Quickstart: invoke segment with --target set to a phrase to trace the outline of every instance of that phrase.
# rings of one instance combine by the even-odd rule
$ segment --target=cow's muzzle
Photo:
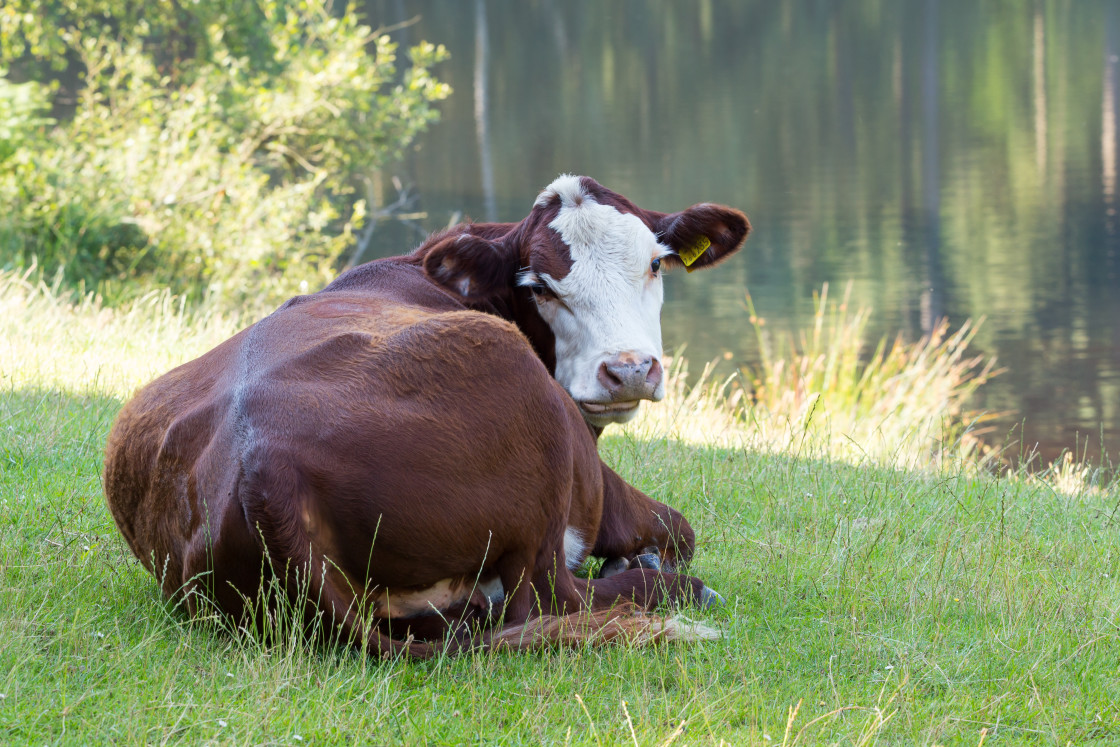
[[[601,391],[592,399],[576,399],[583,417],[589,424],[600,428],[613,423],[624,423],[635,415],[642,400],[658,400],[662,395],[663,370],[658,358],[629,352],[620,354],[600,363],[597,372],[597,381]]]
[[[635,402],[645,399],[651,400],[655,398],[662,382],[663,370],[659,360],[655,357],[626,352],[618,355],[601,363],[597,373],[597,380],[607,393],[612,403]]]

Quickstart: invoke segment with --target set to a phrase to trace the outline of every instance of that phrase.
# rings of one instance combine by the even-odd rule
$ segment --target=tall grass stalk
[[[953,333],[943,320],[925,337],[914,343],[884,338],[869,352],[865,341],[870,310],[849,308],[851,285],[839,303],[829,302],[827,283],[814,299],[816,309],[811,325],[793,335],[774,334],[755,310],[750,296],[746,300],[759,350],[759,362],[730,377],[716,378],[717,365],[708,364],[691,387],[687,385],[687,364],[678,356],[671,365],[667,389],[668,407],[650,408],[635,428],[644,434],[667,433],[694,443],[722,443],[770,453],[812,453],[857,464],[867,462],[912,467],[933,467],[947,462],[981,465],[992,456],[978,438],[991,416],[968,411],[967,402],[976,389],[998,373],[994,359],[967,351],[980,325],[968,321]]]
[[[982,444],[975,436],[988,417],[966,410],[967,402],[976,389],[998,373],[995,358],[967,352],[980,325],[969,320],[951,334],[947,320],[940,320],[927,336],[908,344],[901,337],[880,339],[874,350],[867,356],[866,335],[870,309],[850,309],[851,283],[839,303],[829,303],[827,282],[815,299],[815,312],[811,328],[801,331],[796,339],[770,334],[764,320],[756,315],[750,295],[746,298],[760,350],[761,363],[745,372],[751,385],[750,419],[761,431],[779,436],[823,438],[827,452],[844,459],[861,456],[913,466],[927,466],[947,459],[971,461],[983,456]]]

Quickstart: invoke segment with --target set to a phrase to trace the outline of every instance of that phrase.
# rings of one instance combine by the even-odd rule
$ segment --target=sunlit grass
[[[884,339],[869,350],[866,338],[869,310],[849,308],[850,284],[841,302],[829,302],[827,283],[818,297],[812,324],[797,335],[772,334],[765,320],[756,316],[748,295],[747,302],[760,353],[760,362],[728,378],[716,378],[717,365],[709,363],[690,386],[686,362],[678,358],[671,365],[667,388],[668,407],[647,408],[633,429],[648,436],[664,434],[698,444],[718,443],[770,453],[816,453],[854,464],[874,463],[916,468],[935,468],[943,464],[980,466],[994,461],[996,454],[979,439],[990,416],[966,409],[971,394],[999,372],[995,360],[967,351],[979,325],[968,322],[952,334],[944,320],[927,336],[913,343]]]
[[[0,273],[0,383],[5,388],[35,388],[126,397],[142,385],[171,368],[208,350],[250,322],[262,309],[242,311],[208,303],[187,308],[183,299],[166,292],[150,292],[123,307],[107,307],[95,293],[83,294],[61,290],[61,276],[53,283],[47,283],[34,267],[23,274]]]
[[[696,616],[725,630],[724,640],[690,647],[575,649],[523,655],[477,654],[419,663],[381,661],[341,647],[308,644],[290,629],[266,641],[211,621],[191,621],[160,598],[156,583],[128,553],[104,506],[99,476],[105,435],[122,403],[140,383],[222,340],[259,312],[185,311],[168,297],[153,296],[118,311],[7,275],[0,290],[0,742],[432,743],[747,744],[996,743],[1114,742],[1120,739],[1120,536],[1117,483],[1079,489],[1076,461],[1056,465],[1054,476],[995,476],[945,459],[919,471],[901,457],[839,459],[828,439],[760,445],[729,387],[686,389],[679,374],[672,381],[670,401],[647,407],[643,421],[602,440],[603,457],[635,486],[682,509],[697,530],[700,548],[692,570],[729,599],[725,609]]]

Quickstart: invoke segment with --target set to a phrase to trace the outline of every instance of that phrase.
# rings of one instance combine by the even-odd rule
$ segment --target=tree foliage
[[[6,79],[6,71],[0,68],[0,166],[22,148],[34,139],[37,129],[52,122],[49,118],[42,116],[41,112],[46,109],[48,99],[43,87],[34,83],[14,84]]]
[[[448,96],[450,88],[433,77],[429,68],[447,55],[443,48],[423,43],[410,50],[410,66],[398,75],[394,44],[362,25],[351,11],[336,16],[319,0],[254,4],[261,21],[249,33],[223,16],[191,15],[194,25],[212,21],[190,45],[180,40],[171,55],[152,40],[168,37],[177,4],[158,3],[157,23],[137,21],[126,34],[120,31],[139,12],[132,6],[95,24],[77,11],[96,11],[99,0],[74,0],[52,21],[60,33],[50,41],[27,34],[27,23],[5,26],[5,53],[72,55],[83,78],[73,116],[53,127],[42,115],[47,93],[41,84],[0,84],[0,197],[13,208],[0,216],[0,261],[11,266],[38,261],[76,283],[95,283],[110,296],[126,296],[139,284],[165,284],[180,292],[280,296],[327,280],[366,210],[353,187],[363,174],[398,156],[438,114],[432,104]]]

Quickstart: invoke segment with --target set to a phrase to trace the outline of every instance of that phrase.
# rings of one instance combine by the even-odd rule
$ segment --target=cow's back
[[[253,594],[263,558],[330,558],[333,570],[350,582],[419,587],[468,572],[506,552],[527,531],[538,536],[563,534],[568,502],[539,494],[538,486],[571,496],[574,458],[584,461],[577,502],[593,501],[598,494],[596,453],[575,409],[514,326],[495,317],[463,309],[438,290],[418,286],[424,305],[409,302],[415,269],[398,267],[362,282],[295,299],[214,350],[154,381],[125,406],[113,429],[107,450],[105,488],[111,513],[135,552],[171,595],[212,566],[215,553],[224,556],[225,577],[214,578],[218,595],[230,584],[239,594]],[[572,449],[572,433],[581,439],[582,447]]]
[[[587,479],[593,481],[597,467],[594,446],[576,410],[513,325],[490,315],[464,310],[428,310],[357,291],[311,297],[260,323],[245,342],[248,374],[230,403],[231,431],[240,435],[242,477],[237,493],[249,519],[274,546],[268,551],[293,556],[310,540],[314,555],[328,557],[341,568],[361,569],[362,585],[420,586],[480,570],[480,564],[502,555],[526,536],[542,537],[557,528],[548,525],[566,519],[573,474],[573,434],[581,441]],[[292,328],[308,335],[303,340],[285,342]],[[564,498],[539,493],[543,484]]]
[[[330,320],[333,308],[336,318],[363,312],[374,315],[364,327],[377,327],[376,308],[387,305],[405,308],[414,297],[422,304],[452,310],[459,307],[445,294],[424,281],[416,269],[397,262],[369,263],[339,277],[327,292],[293,298],[266,319],[247,328],[200,357],[179,366],[142,388],[121,410],[108,436],[104,474],[105,492],[110,512],[134,552],[154,573],[153,552],[162,565],[182,554],[182,542],[198,519],[197,490],[188,480],[206,451],[224,448],[224,460],[235,461],[244,445],[236,443],[242,434],[221,430],[228,425],[234,407],[261,368],[276,369],[303,351],[338,334],[338,323]],[[308,305],[321,309],[320,320],[327,323],[304,329],[299,317]],[[364,303],[334,298],[358,294],[367,299]],[[330,301],[315,303],[326,294]],[[214,439],[225,439],[228,443],[216,444]],[[343,293],[332,293],[340,285]]]

